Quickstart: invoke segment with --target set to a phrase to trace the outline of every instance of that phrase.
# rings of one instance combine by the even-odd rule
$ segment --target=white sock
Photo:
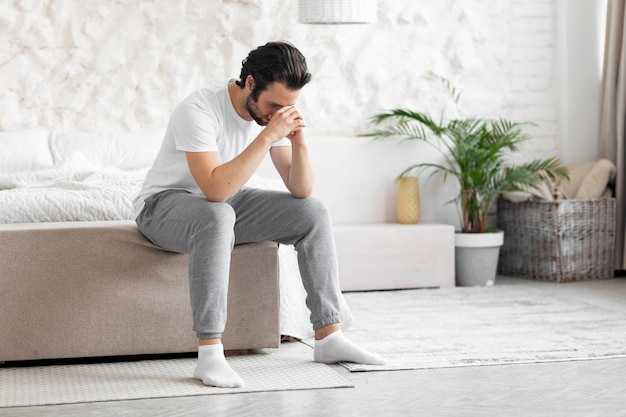
[[[367,351],[363,349],[345,337],[342,331],[338,330],[320,340],[315,340],[314,355],[314,360],[317,362],[327,363],[348,362],[371,365],[384,365],[385,361],[381,356]]]
[[[215,344],[213,345],[205,345],[199,346],[198,353],[198,362],[194,372],[194,378],[201,380],[205,385],[226,388],[232,388],[243,387],[243,381],[239,376],[229,365],[226,360],[222,344]]]

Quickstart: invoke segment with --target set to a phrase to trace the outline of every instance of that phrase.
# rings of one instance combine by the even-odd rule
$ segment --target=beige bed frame
[[[189,295],[187,256],[164,251],[149,243],[140,233],[133,221],[97,221],[0,225],[0,361],[192,352],[197,351],[197,340],[193,331]],[[226,350],[241,350],[278,347],[280,342],[278,260],[277,245],[272,241],[236,246],[232,256],[227,326],[222,339]]]

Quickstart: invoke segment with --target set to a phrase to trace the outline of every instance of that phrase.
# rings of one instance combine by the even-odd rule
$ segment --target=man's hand
[[[303,130],[304,132],[304,127],[298,127],[292,131],[286,136],[292,143],[293,144],[304,144],[305,140]]]
[[[269,135],[270,133],[275,142],[285,137],[286,137],[294,143],[300,143],[304,142],[303,129],[306,125],[303,118],[298,109],[293,106],[287,106],[281,108],[271,115],[270,120],[265,129]]]

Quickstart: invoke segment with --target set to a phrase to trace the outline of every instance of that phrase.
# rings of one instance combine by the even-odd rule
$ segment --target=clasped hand
[[[270,120],[266,128],[275,135],[276,141],[286,137],[294,143],[300,143],[304,141],[303,130],[306,124],[302,116],[297,108],[293,106],[284,106],[270,116]]]

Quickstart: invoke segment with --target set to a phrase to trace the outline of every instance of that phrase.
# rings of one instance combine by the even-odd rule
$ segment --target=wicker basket
[[[595,200],[566,200],[551,202],[532,202],[514,203],[501,198],[498,203],[498,227],[504,231],[504,244],[501,250],[498,268],[499,273],[505,275],[530,277],[534,279],[561,282],[613,278],[615,266],[615,199]]]

